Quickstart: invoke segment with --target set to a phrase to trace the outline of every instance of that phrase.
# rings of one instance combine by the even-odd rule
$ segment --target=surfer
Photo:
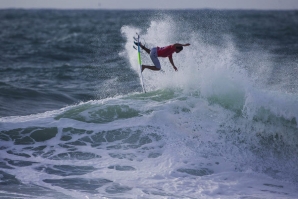
[[[173,61],[172,55],[174,52],[178,53],[182,51],[183,50],[183,46],[187,46],[191,45],[189,43],[185,44],[183,44],[175,43],[175,44],[163,47],[155,47],[151,49],[151,50],[146,47],[140,43],[140,47],[144,50],[149,54],[154,66],[146,65],[142,65],[142,71],[147,68],[148,69],[157,71],[161,69],[161,66],[158,57],[168,57],[169,60],[175,71],[179,71],[178,70]],[[136,42],[134,43],[137,45],[139,44]]]

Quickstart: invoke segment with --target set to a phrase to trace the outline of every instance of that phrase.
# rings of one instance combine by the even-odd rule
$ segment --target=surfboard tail
[[[142,64],[140,52],[140,36],[137,32],[136,35],[137,33],[137,38],[135,37],[133,37],[135,41],[136,41],[138,45],[137,46],[138,56],[139,70],[141,85],[144,93],[146,93],[146,92],[143,79],[142,70]]]

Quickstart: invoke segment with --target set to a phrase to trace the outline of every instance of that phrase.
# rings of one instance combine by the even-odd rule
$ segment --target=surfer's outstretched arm
[[[190,44],[189,43],[185,44],[176,43],[172,45],[176,46],[174,47],[183,46],[189,46]]]

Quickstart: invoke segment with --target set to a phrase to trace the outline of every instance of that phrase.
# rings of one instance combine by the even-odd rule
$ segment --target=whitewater
[[[255,198],[298,198],[298,126],[297,122],[298,116],[297,45],[297,12],[293,11],[179,11],[80,11],[26,11],[4,10],[1,15],[2,19],[13,20],[15,15],[20,15],[35,22],[37,13],[44,21],[49,20],[50,28],[55,27],[60,37],[40,36],[42,30],[33,33],[36,38],[27,48],[32,49],[26,59],[23,52],[8,60],[12,55],[7,52],[1,62],[1,72],[5,73],[0,85],[3,92],[0,122],[0,198],[207,198]],[[137,52],[133,47],[133,37],[137,33],[141,34],[141,42],[149,47],[164,46],[175,43],[191,43],[183,51],[172,56],[179,72],[174,71],[168,59],[160,58],[162,72],[144,70],[143,77],[147,93],[143,93],[139,77]],[[38,37],[50,37],[45,45],[53,50],[50,59],[40,52]],[[59,75],[39,80],[38,74],[45,70],[50,74],[59,71]],[[32,94],[21,93],[23,79],[30,82],[26,87]],[[143,64],[151,64],[150,57],[143,51],[141,55]],[[85,42],[89,44],[85,57],[80,57]],[[65,53],[63,59],[54,53],[58,49]],[[6,33],[1,33],[1,42],[5,44]],[[12,41],[22,40],[21,36],[13,36]],[[22,104],[18,104],[21,97]]]

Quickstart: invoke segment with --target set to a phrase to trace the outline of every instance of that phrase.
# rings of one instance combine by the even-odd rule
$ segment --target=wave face
[[[214,11],[210,10],[174,11],[105,11],[1,10],[0,15],[4,22],[0,25],[7,28],[0,33],[3,57],[0,61],[1,73],[0,87],[1,91],[0,146],[0,195],[4,198],[207,198],[297,198],[298,160],[298,113],[297,48],[297,11]],[[181,53],[172,55],[179,72],[174,71],[167,58],[160,58],[163,72],[144,70],[143,75],[147,93],[143,93],[138,74],[137,52],[132,48],[133,37],[137,31],[141,36],[141,41],[151,48],[176,43],[191,43]],[[143,64],[152,64],[148,54],[141,52]],[[32,24],[32,29],[23,31],[27,23]],[[20,16],[23,22],[17,21]]]

